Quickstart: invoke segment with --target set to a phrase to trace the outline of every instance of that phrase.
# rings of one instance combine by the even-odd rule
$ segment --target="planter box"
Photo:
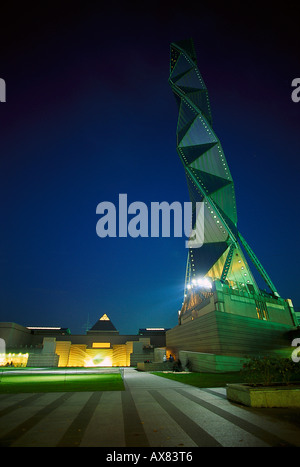
[[[277,386],[276,384],[268,386],[253,386],[246,384],[228,384],[226,388],[227,395],[227,399],[233,402],[239,403],[251,407],[300,407],[300,383],[292,383],[288,385],[278,384]]]

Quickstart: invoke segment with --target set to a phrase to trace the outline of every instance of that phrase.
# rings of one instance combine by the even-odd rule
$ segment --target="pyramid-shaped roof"
[[[92,332],[96,331],[97,332],[114,332],[114,333],[118,332],[117,330],[107,315],[108,314],[103,314],[100,319],[96,321],[96,322],[90,330],[90,333],[92,330]]]

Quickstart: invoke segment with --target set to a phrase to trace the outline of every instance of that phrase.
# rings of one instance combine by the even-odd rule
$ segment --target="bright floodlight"
[[[207,288],[211,289],[212,287],[212,285],[210,281],[206,278],[198,278],[196,282],[199,287]]]
[[[207,278],[199,278],[195,279],[192,279],[192,284],[187,284],[187,289],[191,289],[193,287],[198,287],[211,289],[212,287],[211,281]]]

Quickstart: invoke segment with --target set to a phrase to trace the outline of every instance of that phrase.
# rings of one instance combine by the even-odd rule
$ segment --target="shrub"
[[[185,366],[188,371],[192,372],[192,363],[188,358],[187,360]]]
[[[265,385],[269,385],[275,383],[274,382],[288,384],[293,379],[300,378],[300,364],[294,362],[289,358],[266,356],[264,357],[250,357],[247,362],[243,365],[242,374],[244,381],[249,384],[256,385],[260,384]]]
[[[178,372],[184,371],[183,370],[182,365],[180,360],[178,358],[177,362],[176,360],[173,366],[173,371]]]

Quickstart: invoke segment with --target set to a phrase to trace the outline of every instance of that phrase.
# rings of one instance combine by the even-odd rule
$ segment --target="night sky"
[[[199,68],[209,91],[214,129],[221,141],[235,184],[238,214],[238,227],[266,269],[282,297],[292,299],[296,308],[300,307],[299,266],[299,217],[298,213],[300,140],[299,136],[300,104],[291,101],[292,80],[300,75],[299,7],[296,2],[286,2],[279,7],[273,2],[248,3],[210,2],[154,1],[150,2],[109,2],[109,7],[101,2],[64,2],[54,3],[38,2],[15,4],[10,10],[1,6],[1,51],[0,74],[7,86],[7,103],[0,103],[1,167],[0,321],[11,321],[25,326],[36,325],[69,327],[73,334],[83,333],[88,318],[91,325],[106,312],[121,334],[135,334],[143,327],[174,327],[177,323],[177,313],[182,304],[187,252],[184,238],[99,238],[96,233],[96,206],[104,200],[118,204],[118,194],[128,193],[128,202],[141,201],[150,206],[151,201],[189,201],[184,170],[176,151],[177,104],[168,83],[170,43],[192,37],[195,44]]]

